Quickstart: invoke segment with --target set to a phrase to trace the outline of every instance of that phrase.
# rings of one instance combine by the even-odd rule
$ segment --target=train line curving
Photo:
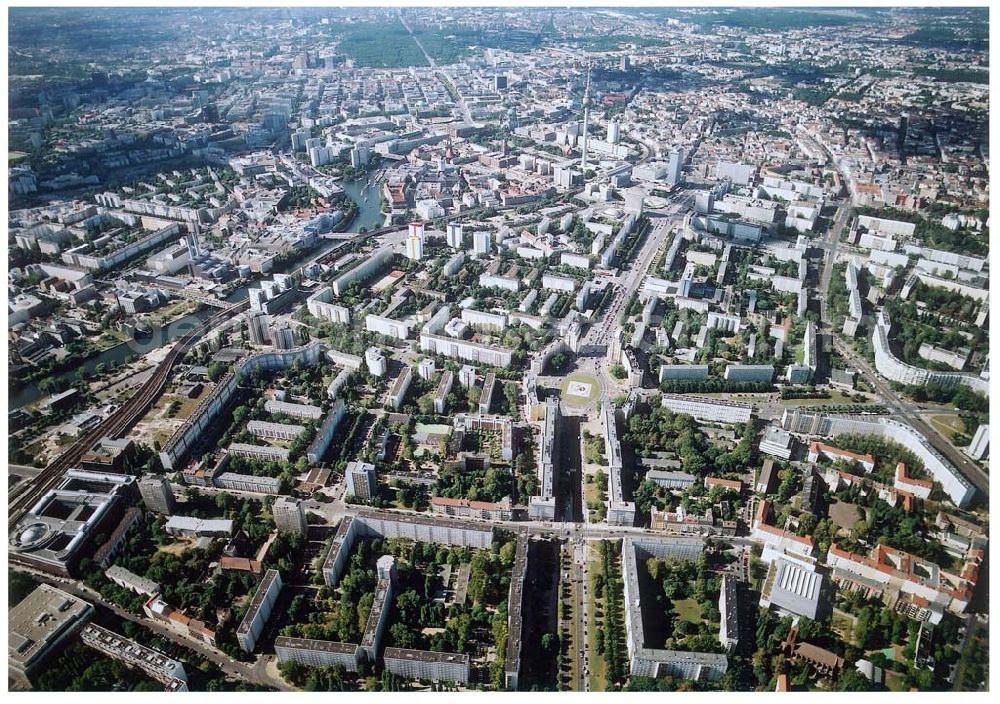
[[[31,480],[29,486],[9,501],[8,525],[12,527],[34,503],[56,484],[66,471],[78,463],[83,454],[101,438],[107,436],[116,437],[134,425],[146,413],[163,391],[175,364],[184,357],[194,341],[220,322],[244,311],[249,307],[249,301],[245,300],[214,314],[197,327],[178,339],[154,373],[120,408],[77,441]]]

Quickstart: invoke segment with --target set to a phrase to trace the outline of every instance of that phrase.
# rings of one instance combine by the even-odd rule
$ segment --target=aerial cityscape
[[[682,7],[12,8],[8,10],[8,689],[14,691],[715,692],[988,691],[989,411],[989,8],[824,8]]]

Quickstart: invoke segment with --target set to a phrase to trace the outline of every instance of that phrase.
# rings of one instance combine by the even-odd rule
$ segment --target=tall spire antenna
[[[587,143],[589,116],[591,77],[591,65],[588,59],[587,70],[587,76],[585,92],[583,100],[583,106],[584,110],[583,117],[582,147],[581,170],[585,176],[587,165]]]

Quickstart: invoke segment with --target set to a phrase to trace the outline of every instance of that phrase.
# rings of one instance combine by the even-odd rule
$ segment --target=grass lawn
[[[703,620],[701,607],[696,600],[690,598],[686,599],[680,600],[673,602],[673,610],[680,620],[695,624],[700,624]]]
[[[146,319],[150,325],[164,325],[170,322],[193,312],[198,308],[199,304],[193,301],[185,299],[180,299],[164,306],[154,312],[150,313]]]
[[[606,674],[606,662],[603,655],[599,655],[597,650],[596,635],[598,628],[596,614],[599,606],[603,611],[603,598],[596,597],[595,584],[596,576],[602,569],[599,551],[592,545],[588,545],[588,573],[589,597],[587,607],[588,631],[588,642],[587,646],[590,659],[590,673],[589,690],[595,692],[602,692],[607,690]]]
[[[600,384],[597,378],[590,374],[583,372],[573,372],[562,380],[559,387],[561,395],[563,401],[570,405],[581,406],[586,406],[593,402],[600,396],[601,390]],[[576,382],[590,385],[587,395],[582,396],[568,393],[571,382]]]
[[[575,637],[578,630],[578,620],[584,617],[576,607],[578,601],[575,590],[576,586],[571,579],[565,580],[562,575],[564,568],[572,575],[572,566],[567,567],[563,565],[572,564],[563,562],[564,556],[561,556],[560,563],[559,601],[566,605],[569,617],[566,621],[566,632],[560,632],[561,644],[565,650],[568,660],[567,674],[569,678],[565,689],[572,690],[576,683],[579,664],[575,653],[582,645],[575,642]]]
[[[772,395],[770,392],[762,392],[758,393],[754,392],[739,393],[719,392],[714,393],[699,393],[697,396],[708,398],[713,398],[727,400],[736,400],[740,401],[745,400],[762,402]]]
[[[164,545],[158,546],[158,551],[180,556],[182,554],[193,545],[193,541],[183,539]]]
[[[853,644],[854,639],[853,637],[856,620],[848,614],[834,608],[832,615],[831,622],[831,629],[841,637],[847,644]]]
[[[901,674],[891,670],[885,670],[885,682],[886,686],[890,691],[897,692],[905,691],[905,679]]]
[[[597,511],[589,508],[589,505],[592,501],[597,502],[603,501],[602,493],[598,487],[596,474],[595,472],[594,479],[591,483],[585,484],[585,499],[588,509],[589,521],[596,522],[601,519]]]
[[[202,398],[208,395],[210,391],[204,384],[202,390],[196,397],[192,398],[176,394],[165,395],[162,399],[166,401],[164,407],[168,406],[172,401],[176,400],[180,402],[180,406],[173,417],[182,420],[189,418],[200,402]]]
[[[954,440],[954,434],[964,432],[964,424],[960,417],[956,415],[934,415],[929,417],[930,424],[951,442]]]
[[[830,398],[794,399],[781,400],[782,405],[789,406],[808,406],[831,405],[851,405],[860,403],[849,397],[843,392],[838,390],[830,391]]]
[[[174,434],[168,430],[159,430],[154,433],[153,439],[158,442],[159,442],[161,446],[165,444],[170,438]]]

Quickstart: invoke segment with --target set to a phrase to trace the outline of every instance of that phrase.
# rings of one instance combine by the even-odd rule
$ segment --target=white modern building
[[[238,642],[243,650],[248,653],[252,653],[270,615],[274,605],[282,588],[282,582],[280,574],[277,570],[269,569],[254,595],[242,621],[236,632]]]
[[[366,326],[366,330],[402,340],[408,339],[410,332],[410,324],[404,321],[397,320],[378,315],[368,314],[365,320]]]
[[[321,289],[307,298],[307,308],[310,314],[317,318],[340,324],[348,324],[350,320],[350,310],[344,306],[332,303],[334,296],[333,289],[328,286]]]
[[[387,368],[386,359],[383,352],[378,347],[372,347],[366,350],[364,357],[365,362],[370,374],[376,377],[381,377],[385,375]]]
[[[885,378],[906,385],[920,385],[935,384],[947,386],[962,384],[981,394],[989,395],[989,382],[978,375],[969,373],[932,371],[910,365],[897,358],[892,352],[889,342],[891,322],[887,312],[882,310],[878,313],[872,336],[872,345],[874,352],[876,370]]]
[[[711,399],[688,395],[664,394],[662,398],[661,405],[675,413],[688,414],[699,420],[723,423],[745,423],[750,420],[753,410],[753,406],[747,404]]]
[[[511,366],[513,359],[513,351],[504,348],[494,347],[462,340],[456,340],[434,335],[420,334],[420,349],[425,352],[432,352],[443,356],[490,366],[505,368]]]
[[[424,240],[424,224],[421,222],[411,222],[408,228],[408,232],[406,242],[406,255],[410,260],[418,261],[423,258]]]

